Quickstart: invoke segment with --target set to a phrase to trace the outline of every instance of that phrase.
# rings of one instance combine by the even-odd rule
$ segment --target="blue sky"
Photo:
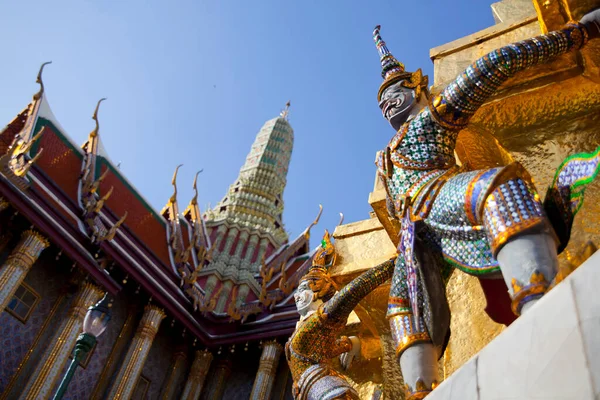
[[[77,143],[83,143],[93,126],[91,116],[98,98],[107,97],[100,110],[101,134],[107,152],[144,196],[160,211],[172,192],[170,181],[175,166],[184,163],[179,175],[179,203],[185,206],[191,197],[194,172],[205,168],[199,179],[201,205],[216,204],[234,181],[261,125],[278,114],[288,99],[292,101],[290,120],[295,132],[295,142],[285,194],[284,224],[292,236],[299,234],[313,219],[321,202],[324,206],[324,215],[313,237],[320,237],[324,228],[333,229],[341,211],[349,222],[368,218],[370,207],[367,200],[375,179],[374,153],[384,147],[394,132],[384,121],[377,106],[376,95],[381,81],[379,59],[371,37],[374,25],[382,24],[382,35],[391,51],[411,71],[421,67],[433,80],[429,49],[494,25],[489,0],[355,1],[328,0],[184,1],[99,0],[4,2],[0,6],[3,61],[0,65],[0,124],[7,124],[28,102],[36,91],[35,76],[42,61],[54,61],[43,73],[47,96],[56,118]]]

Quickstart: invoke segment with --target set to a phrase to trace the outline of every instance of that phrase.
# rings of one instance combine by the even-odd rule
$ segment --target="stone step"
[[[426,400],[545,400],[600,400],[600,251],[596,253],[489,344],[445,381],[428,396]]]

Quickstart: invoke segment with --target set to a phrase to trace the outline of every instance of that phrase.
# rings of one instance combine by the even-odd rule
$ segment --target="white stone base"
[[[516,321],[450,377],[428,396],[427,400],[583,400],[600,400],[600,250]]]

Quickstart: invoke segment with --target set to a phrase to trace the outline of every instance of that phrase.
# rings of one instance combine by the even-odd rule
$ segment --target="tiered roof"
[[[288,242],[281,219],[282,205],[281,201],[293,138],[293,132],[287,120],[287,109],[280,117],[267,122],[257,137],[253,150],[260,158],[254,165],[250,155],[240,174],[240,179],[232,186],[233,194],[229,213],[212,212],[204,222],[197,201],[197,188],[194,182],[196,194],[182,214],[177,203],[176,176],[173,181],[175,189],[164,210],[160,213],[151,206],[108,157],[102,145],[96,109],[96,126],[83,146],[77,146],[53,116],[43,88],[40,69],[39,81],[41,88],[31,103],[0,132],[0,193],[70,258],[113,294],[125,289],[122,276],[127,276],[139,286],[207,347],[291,334],[298,318],[291,294],[301,276],[308,269],[312,255],[309,246],[310,226],[292,242]],[[256,271],[248,272],[254,281],[254,289],[244,302],[236,302],[237,285],[224,312],[214,313],[214,298],[204,298],[202,270],[210,265],[213,249],[209,232],[221,223],[243,226],[241,215],[256,215],[246,211],[261,204],[267,208],[263,212],[272,218],[268,227],[261,221],[253,225],[245,224],[248,229],[270,239],[271,248]],[[268,187],[260,186],[268,179],[275,184]],[[265,199],[272,201],[267,207],[263,204]],[[270,134],[264,134],[263,129],[271,129]]]

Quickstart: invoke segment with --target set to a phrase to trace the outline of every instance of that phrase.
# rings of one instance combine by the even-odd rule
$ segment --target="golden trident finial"
[[[36,80],[36,83],[40,84],[40,89],[33,97],[34,100],[39,100],[44,92],[44,86],[42,78],[42,73],[45,66],[52,63],[52,61],[48,61],[50,62],[44,62],[41,66],[38,73]]]

